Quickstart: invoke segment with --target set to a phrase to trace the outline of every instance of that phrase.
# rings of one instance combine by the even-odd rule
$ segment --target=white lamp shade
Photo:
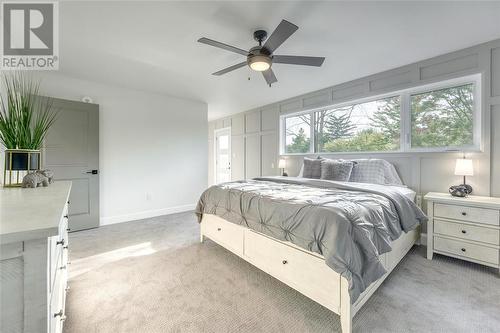
[[[284,159],[280,159],[278,164],[278,168],[284,169],[285,167],[286,169],[286,160]]]
[[[455,175],[464,176],[473,176],[473,164],[471,159],[457,159],[456,162],[455,171]]]

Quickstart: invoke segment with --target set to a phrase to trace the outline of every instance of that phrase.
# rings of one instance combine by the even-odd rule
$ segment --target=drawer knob
[[[65,270],[67,267],[65,264],[64,266],[62,266],[58,269],[62,270]]]
[[[221,228],[218,228],[217,231],[221,231]]]
[[[72,231],[71,230],[69,227],[65,230],[68,232]]]
[[[54,317],[62,317],[63,316],[63,312],[62,308],[59,312],[55,313],[54,312]]]
[[[69,218],[68,215],[65,215],[64,218],[67,219]]]
[[[287,264],[289,262],[287,260],[283,260],[282,262],[283,264]]]
[[[465,230],[461,230],[462,233],[465,234],[468,232]]]
[[[56,242],[56,245],[64,245],[65,244],[65,240],[63,239],[61,240]]]
[[[464,216],[466,216],[468,214],[465,212],[460,213]]]
[[[62,247],[64,248],[62,249],[66,249],[66,251],[69,247],[70,246],[66,245]]]
[[[463,252],[466,252],[466,249],[465,248],[461,248],[462,253]]]

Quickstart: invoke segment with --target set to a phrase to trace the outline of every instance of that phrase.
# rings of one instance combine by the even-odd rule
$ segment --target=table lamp
[[[285,173],[286,164],[286,160],[284,159],[280,159],[278,165],[278,169],[279,167],[282,171],[282,176],[288,176],[286,172]]]
[[[459,176],[463,176],[463,184],[462,184],[458,186],[462,186],[465,190],[466,194],[468,194],[472,193],[472,188],[470,185],[466,184],[466,176],[473,176],[473,164],[471,159],[461,158],[463,159],[458,159],[456,160],[455,171],[455,175]]]

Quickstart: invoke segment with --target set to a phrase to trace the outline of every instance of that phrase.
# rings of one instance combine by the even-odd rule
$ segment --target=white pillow
[[[391,185],[403,185],[403,184],[394,166],[386,160],[380,159],[357,159],[352,161],[356,162],[353,168],[350,179],[351,182],[356,182],[380,184]]]

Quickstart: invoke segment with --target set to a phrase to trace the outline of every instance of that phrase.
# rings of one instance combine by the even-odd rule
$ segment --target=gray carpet
[[[198,226],[191,212],[120,224],[71,234],[70,289],[67,300],[67,317],[65,332],[288,332],[337,332],[341,330],[338,316],[266,274],[209,240],[199,244]],[[500,332],[500,279],[495,270],[438,255],[431,261],[425,260],[425,247],[414,247],[356,316],[353,322],[355,332]]]

